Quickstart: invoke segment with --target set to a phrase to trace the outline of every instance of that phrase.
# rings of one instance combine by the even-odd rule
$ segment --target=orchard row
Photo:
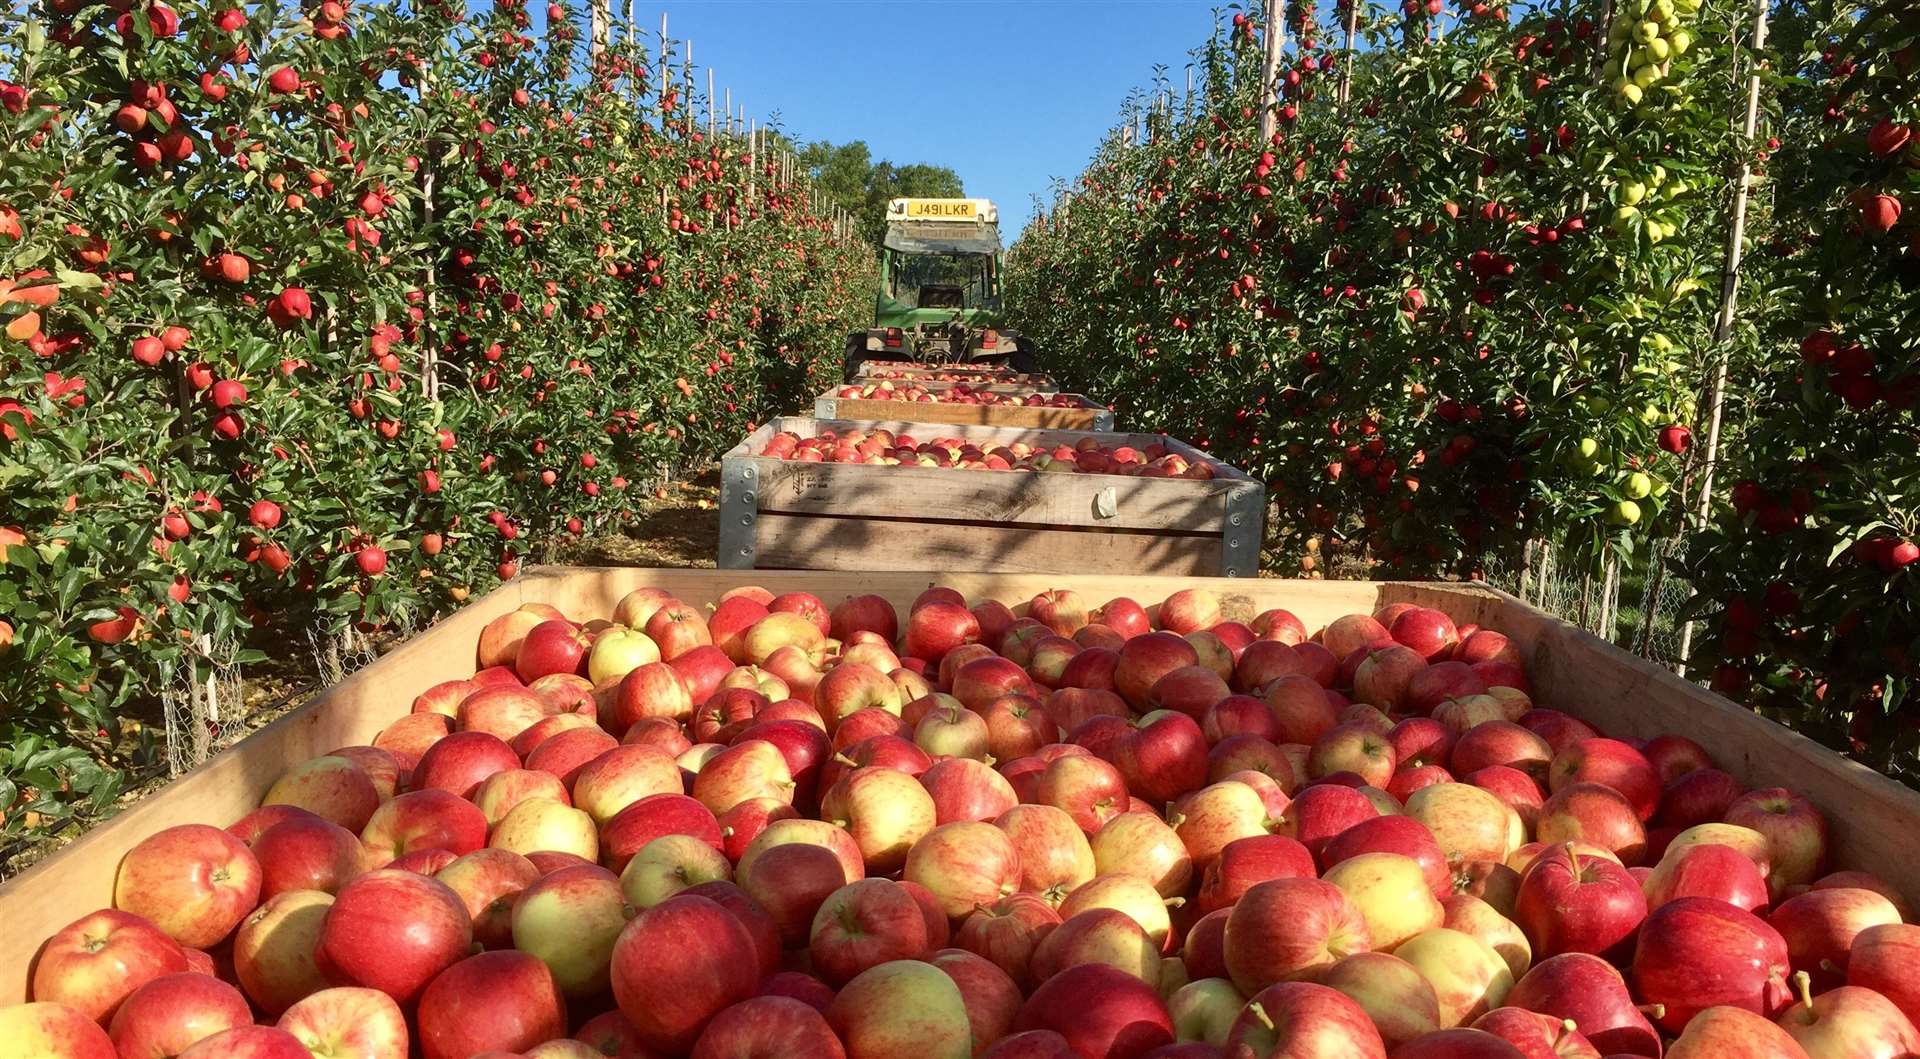
[[[1674,0],[1519,6],[1433,3],[1353,7],[1353,27],[1316,25],[1312,6],[1289,5],[1273,131],[1262,138],[1260,91],[1264,28],[1239,15],[1196,55],[1196,92],[1143,98],[1074,183],[1022,234],[1008,286],[1017,326],[1037,339],[1066,388],[1113,394],[1130,429],[1174,432],[1267,480],[1285,570],[1312,574],[1354,558],[1397,578],[1517,570],[1537,540],[1599,586],[1611,565],[1653,580],[1682,575],[1701,596],[1668,623],[1699,617],[1689,672],[1885,769],[1912,772],[1920,740],[1911,688],[1920,656],[1920,532],[1913,495],[1920,354],[1910,322],[1920,313],[1919,52],[1889,23],[1848,10],[1775,16],[1766,49],[1752,50],[1752,5]],[[1723,291],[1734,202],[1745,204],[1738,297]],[[1751,140],[1744,126],[1750,72],[1770,66]],[[1709,477],[1705,453],[1718,425],[1717,464]],[[1678,574],[1658,569],[1664,551],[1680,555]]]
[[[317,635],[375,631],[452,606],[565,540],[616,527],[667,472],[711,455],[753,422],[823,389],[852,310],[863,305],[866,257],[809,208],[809,191],[741,138],[703,136],[677,63],[621,44],[590,60],[566,8],[364,5],[316,2],[303,11],[214,2],[36,6],[0,40],[0,484],[0,843],[64,821],[81,804],[111,801],[125,767],[142,762],[158,696]]]

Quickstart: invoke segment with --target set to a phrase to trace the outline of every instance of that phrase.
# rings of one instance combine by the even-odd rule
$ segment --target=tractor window
[[[901,254],[891,272],[892,282],[891,298],[910,308],[979,308],[985,305],[990,293],[992,257],[982,254]]]

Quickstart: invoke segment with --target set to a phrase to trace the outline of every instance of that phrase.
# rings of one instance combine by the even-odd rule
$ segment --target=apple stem
[[[1568,1035],[1577,1032],[1578,1028],[1578,1024],[1573,1020],[1569,1018],[1561,1020],[1559,1036],[1554,1043],[1556,1047],[1567,1038]]]
[[[1183,907],[1186,902],[1184,896],[1176,896],[1163,899],[1164,906],[1171,909],[1177,909]]]
[[[1829,959],[1822,959],[1819,965],[1822,970],[1830,974],[1841,976],[1845,976],[1845,968],[1839,966]]]
[[[1799,995],[1802,1006],[1810,1010],[1812,1009],[1811,980],[1810,976],[1805,970],[1794,972],[1792,977],[1795,988]]]
[[[1266,1030],[1271,1031],[1275,1030],[1275,1025],[1270,1017],[1265,1011],[1262,1005],[1258,1003],[1250,1003],[1246,1009]]]
[[[1666,1013],[1666,1008],[1664,1004],[1650,1004],[1639,1006],[1639,1010],[1647,1017],[1654,1020],[1663,1019]]]

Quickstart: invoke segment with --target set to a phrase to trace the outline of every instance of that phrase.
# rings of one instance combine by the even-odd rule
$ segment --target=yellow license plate
[[[970,202],[909,202],[907,208],[907,216],[911,218],[954,219],[972,219],[976,212],[974,204]]]

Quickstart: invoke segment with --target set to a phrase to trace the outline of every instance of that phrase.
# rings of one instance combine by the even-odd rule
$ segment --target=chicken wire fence
[[[1632,653],[1678,670],[1686,652],[1686,630],[1677,616],[1692,594],[1689,583],[1675,575],[1668,563],[1674,548],[1669,542],[1658,542],[1653,550],[1630,564],[1611,560],[1600,577],[1590,574],[1582,564],[1564,561],[1561,553],[1542,542],[1530,542],[1517,561],[1510,557],[1490,556],[1482,563],[1488,583],[1541,610],[1601,637]]]
[[[164,732],[161,754],[170,776],[179,776],[255,730],[277,705],[287,705],[288,699],[249,702],[244,667],[237,662],[239,643],[201,635],[193,641],[194,650],[167,671],[160,694]],[[314,688],[328,688],[337,684],[380,657],[380,640],[350,626],[331,632],[309,629],[305,636]],[[398,642],[410,638],[417,629],[416,615],[396,612],[386,628]]]

